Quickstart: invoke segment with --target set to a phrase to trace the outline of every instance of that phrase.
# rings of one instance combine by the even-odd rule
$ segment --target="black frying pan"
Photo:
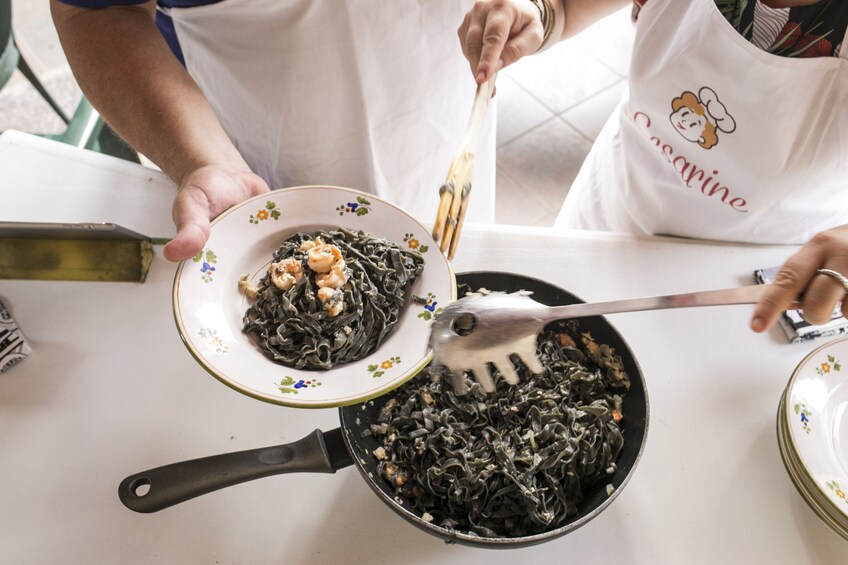
[[[373,423],[377,423],[380,411],[385,402],[393,396],[392,392],[362,405],[340,407],[341,427],[327,432],[316,430],[299,441],[277,446],[218,455],[159,467],[127,477],[119,485],[119,496],[124,505],[137,512],[155,512],[209,492],[251,480],[278,474],[297,472],[331,473],[353,464],[377,496],[403,518],[417,527],[448,542],[491,548],[507,548],[532,545],[559,537],[585,524],[609,506],[631,477],[643,450],[648,430],[648,398],[640,369],[628,346],[613,327],[602,317],[579,319],[580,331],[590,331],[597,343],[611,345],[620,356],[631,381],[631,389],[624,398],[622,426],[625,442],[617,463],[617,470],[610,480],[587,487],[578,514],[565,524],[543,533],[523,537],[505,538],[485,538],[464,532],[454,531],[423,520],[410,501],[398,496],[390,485],[381,478],[373,452],[381,442],[372,435],[361,435]],[[457,280],[472,287],[512,292],[522,290],[531,291],[536,300],[549,306],[582,302],[573,295],[544,281],[514,274],[497,272],[472,272],[457,275]],[[615,487],[611,494],[607,494],[607,483]]]

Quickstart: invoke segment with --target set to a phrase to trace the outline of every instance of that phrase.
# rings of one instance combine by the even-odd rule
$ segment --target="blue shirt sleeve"
[[[159,29],[174,54],[181,63],[185,64],[181,48],[175,31],[173,22],[168,14],[160,10],[156,15],[156,22]],[[81,8],[90,9],[101,9],[116,6],[139,5],[147,2],[149,0],[58,0],[59,2]],[[185,8],[213,4],[221,0],[158,0],[157,4],[163,7]]]
[[[112,6],[121,5],[134,5],[146,3],[149,0],[58,0],[62,3],[82,8],[95,9],[100,9]]]

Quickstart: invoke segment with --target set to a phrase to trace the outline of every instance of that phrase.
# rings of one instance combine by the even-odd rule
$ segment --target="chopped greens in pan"
[[[298,233],[287,239],[274,253],[274,261],[256,289],[249,287],[244,276],[239,285],[255,300],[245,313],[243,329],[269,358],[284,365],[300,369],[329,369],[335,365],[358,360],[370,354],[381,344],[397,321],[404,302],[404,291],[423,271],[424,261],[420,254],[364,232],[340,228],[333,231],[320,231],[310,234]]]
[[[546,371],[538,377],[519,367],[520,385],[509,386],[499,378],[496,392],[488,396],[473,379],[468,379],[469,393],[456,397],[449,379],[430,366],[387,401],[376,424],[368,431],[383,442],[375,452],[381,476],[412,502],[425,519],[443,527],[487,537],[517,537],[541,533],[559,527],[576,514],[586,485],[611,480],[624,440],[620,426],[622,398],[631,384],[619,358],[609,346],[597,344],[588,333],[580,333],[575,320],[548,327],[539,338],[538,350]]]

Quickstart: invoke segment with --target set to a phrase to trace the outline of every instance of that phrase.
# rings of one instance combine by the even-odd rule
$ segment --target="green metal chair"
[[[22,73],[67,126],[63,132],[56,134],[38,134],[43,136],[76,146],[119,157],[130,161],[139,162],[138,154],[133,150],[108,127],[88,101],[83,97],[72,116],[67,115],[45,88],[28,64],[16,46],[12,26],[12,13],[11,0],[0,0],[0,55],[0,90],[7,83],[16,69]]]

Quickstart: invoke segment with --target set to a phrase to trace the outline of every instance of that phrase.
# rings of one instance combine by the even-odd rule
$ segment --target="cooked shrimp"
[[[326,273],[330,271],[335,263],[342,260],[342,255],[340,250],[337,246],[321,243],[309,249],[307,262],[310,269],[317,273]]]
[[[290,257],[270,265],[268,271],[275,286],[284,291],[288,290],[303,276],[301,263],[294,258]]]
[[[335,289],[328,287],[321,287],[317,292],[317,296],[319,300],[323,303],[325,303],[332,300],[336,293]]]
[[[344,308],[344,304],[341,291],[328,287],[323,287],[318,290],[317,295],[318,298],[323,304],[324,309],[330,317],[334,317],[341,313]]]
[[[300,245],[299,250],[302,251],[307,251],[311,249],[317,245],[316,241],[312,240],[306,240]]]
[[[337,289],[345,285],[348,279],[348,275],[344,260],[342,258],[332,266],[330,272],[316,276],[315,280],[316,284],[319,288],[323,288],[328,287],[333,289]]]
[[[327,312],[330,317],[334,317],[339,315],[343,311],[344,307],[344,301],[332,301],[324,304],[324,308]]]

